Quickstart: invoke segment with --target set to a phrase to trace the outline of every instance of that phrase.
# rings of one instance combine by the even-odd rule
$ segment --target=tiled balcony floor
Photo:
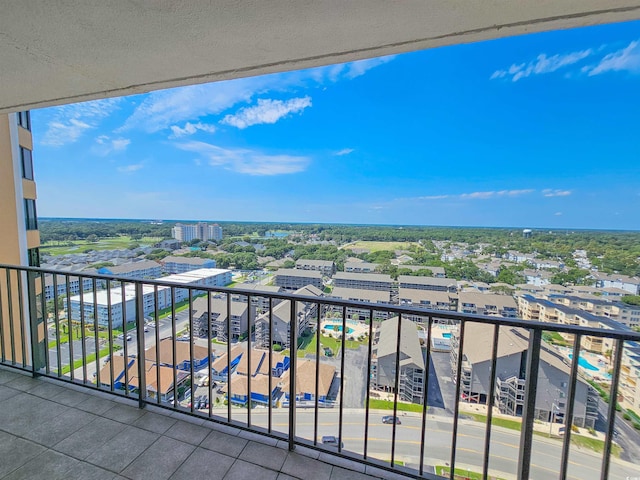
[[[360,480],[378,478],[408,478],[302,447],[289,453],[284,442],[233,428],[152,407],[141,409],[132,401],[43,378],[34,378],[0,366],[0,480],[55,480],[168,479],[281,480],[297,478],[307,480]]]

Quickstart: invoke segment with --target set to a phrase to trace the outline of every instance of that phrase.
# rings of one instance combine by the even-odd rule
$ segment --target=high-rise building
[[[0,194],[0,264],[39,266],[39,249],[40,241],[36,211],[36,189],[32,157],[33,146],[30,115],[29,111],[0,115]],[[30,318],[29,311],[38,312],[40,323],[42,319],[35,300],[42,292],[41,282],[36,280],[36,274],[21,275],[14,271],[8,271],[0,277],[0,298],[4,300],[0,305],[0,327],[4,332],[21,331],[20,318]],[[4,334],[3,357],[17,363],[24,363],[28,357],[28,345],[9,341],[9,335]],[[35,360],[39,364],[44,360],[40,358]],[[21,316],[15,313],[21,309]],[[9,278],[11,286],[6,285]],[[22,286],[22,294],[18,286]]]
[[[204,241],[211,240],[222,240],[222,228],[217,224],[210,225],[203,222],[198,222],[200,223],[187,225],[178,223],[172,228],[172,237],[182,242],[188,242],[197,239]]]
[[[3,173],[0,177],[0,226],[0,263],[39,266],[39,249],[40,241],[36,211],[36,188],[32,158],[33,144],[32,140],[30,116],[28,111],[16,113],[0,115],[0,168]]]

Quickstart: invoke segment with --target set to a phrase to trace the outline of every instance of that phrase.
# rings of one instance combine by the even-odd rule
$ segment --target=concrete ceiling
[[[170,87],[304,68],[415,50],[548,30],[609,23],[640,18],[640,0],[297,0],[128,0],[0,0],[0,113],[19,110],[143,92]]]

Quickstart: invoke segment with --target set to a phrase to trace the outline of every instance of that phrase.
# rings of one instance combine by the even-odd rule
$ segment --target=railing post
[[[536,329],[529,334],[529,344],[527,352],[526,383],[526,397],[523,412],[523,416],[518,459],[518,479],[523,480],[529,479],[530,475],[530,466],[535,408],[539,367],[542,330]]]
[[[137,353],[138,367],[139,391],[138,398],[139,408],[144,408],[146,404],[146,373],[144,323],[144,310],[143,287],[141,283],[137,282],[135,284],[136,300],[136,318],[137,340]],[[157,388],[161,388],[159,384]]]
[[[27,279],[27,291],[29,315],[29,331],[31,355],[31,373],[34,378],[39,376],[38,369],[44,359],[39,355],[38,342],[38,307],[36,297],[36,283],[37,273],[28,271],[24,272]],[[17,270],[17,279],[20,284],[23,271]],[[43,310],[43,321],[45,313]],[[41,294],[44,295],[44,290]],[[46,330],[46,323],[44,326]]]
[[[297,326],[296,303],[292,298],[290,301],[290,370],[289,383],[289,440],[289,450],[292,451],[295,449],[295,433],[296,411],[296,390],[297,346]]]

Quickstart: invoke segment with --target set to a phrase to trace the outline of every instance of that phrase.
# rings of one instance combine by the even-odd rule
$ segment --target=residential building
[[[154,247],[171,251],[179,249],[181,247],[181,243],[179,240],[173,239],[165,239],[155,244]]]
[[[269,313],[267,312],[258,317],[255,324],[255,338],[256,344],[262,348],[269,348],[273,345],[278,345],[285,349],[290,348],[291,336],[290,328],[291,318],[291,309],[290,302],[284,301],[274,307],[271,314],[272,318],[272,329],[273,335],[270,343],[269,338],[270,331],[269,328]],[[312,320],[315,320],[317,309],[316,303],[300,302],[296,302],[297,322],[297,332],[298,336],[308,329]],[[323,296],[322,291],[312,285],[309,285],[295,291],[295,294],[307,296]]]
[[[595,286],[598,288],[610,288],[608,287],[618,288],[626,291],[631,295],[640,295],[640,277],[631,277],[626,275],[616,274],[609,274],[598,272],[596,272],[591,274],[595,282]]]
[[[226,299],[222,298],[211,298],[210,306],[207,306],[207,297],[203,297],[196,299],[193,303],[194,330],[201,337],[207,337],[209,329],[211,330],[211,338],[216,338],[221,341],[227,341],[229,337],[228,332],[228,307]],[[247,335],[248,329],[249,308],[246,302],[235,301],[231,301],[231,338],[233,342]],[[252,307],[252,315],[255,316],[255,307]],[[206,317],[210,314],[209,318]]]
[[[517,304],[513,297],[509,295],[505,295],[485,293],[465,292],[464,291],[459,294],[458,309],[459,312],[470,313],[481,315],[492,315],[510,318],[516,318],[518,314]]]
[[[398,327],[398,316],[381,322],[374,335],[371,365],[371,376],[372,388],[383,391],[395,393],[395,386],[398,328],[400,329],[400,374],[398,395],[400,400],[408,402],[421,404],[424,396],[423,380],[425,364],[422,350],[418,337],[417,327],[414,322],[404,318]]]
[[[136,391],[140,388],[138,359],[132,357],[126,357],[119,355],[114,355],[99,372],[100,385],[104,388],[110,389],[112,384],[114,389]],[[159,395],[161,401],[167,403],[176,395],[173,387],[174,369],[166,366],[158,365],[153,361],[145,360],[146,395],[151,399],[156,399]],[[187,384],[190,379],[190,374],[183,370],[177,370],[176,375],[176,390],[187,388]],[[111,374],[112,367],[115,375],[112,383]],[[158,377],[161,382],[158,384]]]
[[[155,345],[145,350],[145,359],[163,366],[169,367],[184,371],[191,371],[192,361],[194,371],[199,370],[209,365],[213,359],[213,355],[209,357],[208,349],[195,343],[191,344],[187,341],[179,341],[173,342],[172,338],[166,338],[161,340],[157,349]],[[173,352],[175,347],[175,359]]]
[[[333,283],[336,288],[345,288],[365,290],[391,291],[393,282],[390,276],[386,274],[338,272],[333,276]]]
[[[87,292],[82,296],[76,295],[70,298],[71,306],[71,318],[79,321],[82,317],[80,311],[84,311],[85,320],[94,321],[94,298],[97,306],[95,316],[99,326],[106,327],[110,325],[114,328],[121,327],[125,318],[128,323],[136,320],[136,285],[128,284],[123,287],[112,287],[108,296],[108,290],[100,290],[95,293]],[[187,286],[195,286],[199,285],[213,287],[226,285],[231,282],[231,274],[230,270],[212,269],[201,269],[178,275],[172,275],[161,279],[166,282]],[[143,315],[148,315],[155,311],[156,305],[158,310],[170,307],[173,301],[178,303],[188,298],[188,288],[173,288],[173,300],[172,296],[172,288],[164,286],[158,287],[156,297],[156,288],[150,285],[142,285],[143,299]],[[192,295],[196,295],[201,291],[195,290]]]
[[[284,291],[281,287],[270,285],[265,285],[252,283],[250,284],[236,284],[235,288],[256,292],[251,295],[251,305],[257,309],[257,313],[263,313],[267,311],[272,307],[276,306],[282,300],[276,299],[270,299],[260,294],[277,293]],[[240,294],[232,294],[232,300],[236,302],[247,302],[247,296]]]
[[[399,287],[399,301],[400,305],[408,305],[416,307],[420,307],[431,310],[457,311],[458,303],[458,294],[442,291],[418,289]]]
[[[197,239],[203,241],[213,240],[218,241],[222,239],[222,228],[217,224],[210,225],[200,221],[199,223],[186,225],[187,224],[177,223],[172,229],[172,234],[173,238],[181,242],[189,242]]]
[[[413,276],[403,275],[399,275],[398,278],[399,287],[409,289],[425,290],[440,291],[452,293],[456,293],[458,289],[456,279],[451,279],[436,277]]]
[[[53,300],[56,292],[59,298],[60,297],[67,294],[67,275],[55,275],[55,287],[54,284],[54,275],[46,274],[45,277],[45,300],[48,301]],[[69,295],[78,295],[80,292],[80,279],[77,277],[69,276],[68,286],[69,286]],[[92,278],[82,277],[82,287],[84,292],[92,291],[93,287],[93,282]]]
[[[504,415],[522,416],[527,388],[527,380],[525,374],[526,355],[528,348],[528,330],[501,326],[498,347],[496,370],[495,404]],[[461,400],[473,403],[486,404],[490,386],[490,370],[492,358],[493,326],[470,322],[465,325],[464,348],[461,361],[462,365],[460,382]],[[564,416],[566,409],[570,368],[556,352],[543,345],[541,349],[535,407],[535,418],[542,421],[557,423],[564,423]],[[576,386],[573,423],[581,427],[594,427],[598,414],[598,394],[579,376]],[[456,378],[460,337],[459,329],[453,332],[451,346],[451,367],[454,384],[458,382]]]
[[[356,262],[352,261],[348,261],[344,263],[344,271],[354,273],[374,273],[381,266],[377,263],[363,262],[364,261]]]
[[[160,264],[152,260],[145,260],[139,262],[127,263],[122,265],[105,267],[98,269],[99,274],[120,276],[135,279],[148,279],[160,277],[162,273]]]
[[[315,404],[316,394],[318,398],[318,403],[322,405],[330,403],[335,399],[332,393],[332,389],[336,375],[336,369],[334,366],[321,362],[318,366],[315,360],[302,359],[297,362],[296,369],[296,382],[295,386],[296,390],[295,394],[296,404],[302,406]],[[287,370],[282,378],[281,385],[285,400],[282,406],[288,406],[290,399],[290,382],[289,380],[290,370]],[[318,370],[317,383],[317,394],[316,391],[316,369]]]
[[[367,302],[382,305],[387,305],[391,303],[391,294],[389,291],[377,290],[370,290],[351,288],[335,287],[330,294],[326,294],[330,298],[334,298],[338,299]],[[346,309],[346,314],[351,318],[364,321],[369,319],[370,308],[355,308],[351,307]],[[383,319],[388,317],[388,312],[374,311],[374,318],[378,318]],[[336,307],[336,311],[342,311],[341,307]]]
[[[438,278],[445,278],[446,276],[445,269],[442,267],[431,266],[413,265],[402,265],[398,268],[403,269],[408,269],[414,272],[423,270],[427,270],[432,272],[432,276]]]
[[[179,274],[203,268],[216,268],[216,262],[214,259],[194,257],[168,256],[161,260],[163,271],[170,274]],[[160,274],[157,275],[159,278]]]
[[[280,287],[286,291],[293,291],[298,290],[308,285],[311,285],[321,290],[323,289],[323,277],[321,272],[296,269],[279,269],[274,276],[274,284],[278,287]]]
[[[228,382],[228,380],[235,370],[245,349],[240,345],[236,345],[231,348],[230,355],[226,351],[220,356],[215,359],[211,365],[211,378],[217,381]]]
[[[335,262],[325,260],[297,259],[295,266],[296,269],[304,270],[317,271],[321,272],[323,276],[331,277],[335,273],[336,269]]]

